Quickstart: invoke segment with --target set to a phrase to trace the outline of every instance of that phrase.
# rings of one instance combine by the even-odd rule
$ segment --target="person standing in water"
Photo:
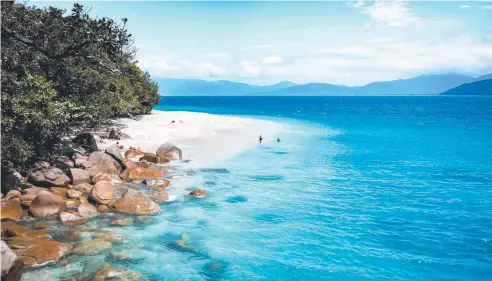
[[[261,144],[263,139],[262,135],[260,135],[259,138],[259,143]]]
[[[278,144],[280,141],[280,139],[278,137],[277,140]]]

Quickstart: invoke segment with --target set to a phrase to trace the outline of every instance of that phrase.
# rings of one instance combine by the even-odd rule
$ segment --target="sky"
[[[456,72],[476,76],[492,72],[492,1],[471,2],[443,1],[439,2],[391,1],[274,2],[222,2],[100,1],[80,1],[86,7],[90,7],[90,15],[115,19],[128,18],[128,29],[135,39],[138,64],[155,78],[192,78],[210,80],[228,80],[260,85],[273,84],[282,81],[291,81],[297,83],[320,82],[353,86],[378,81],[407,78],[419,75]],[[64,1],[52,2],[30,1],[29,3],[38,6],[52,6],[69,9],[74,2]]]

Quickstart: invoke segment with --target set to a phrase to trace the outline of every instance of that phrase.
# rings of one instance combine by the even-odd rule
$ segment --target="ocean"
[[[276,135],[230,159],[193,171],[179,183],[187,190],[202,188],[209,192],[209,196],[201,199],[182,198],[163,205],[163,211],[149,222],[119,229],[129,241],[113,248],[131,253],[132,261],[122,259],[110,260],[104,255],[77,258],[76,262],[44,269],[45,274],[76,272],[93,264],[94,268],[109,264],[142,272],[148,281],[171,280],[469,280],[492,280],[492,98],[430,96],[426,97],[163,97],[157,110],[192,111],[267,119],[283,124]],[[42,273],[32,272],[31,277],[39,279]],[[256,140],[262,131],[250,137]]]
[[[155,280],[476,280],[492,280],[492,98],[427,96],[423,97],[163,97],[157,109],[194,111],[269,119],[287,124],[285,131],[279,132],[280,143],[272,139],[221,164],[222,172],[203,172],[204,184],[211,194],[208,200],[179,207],[170,215],[181,227],[169,226],[171,233],[162,235],[162,240],[185,231],[198,249],[196,253],[180,252],[171,263],[173,270],[157,269]]]

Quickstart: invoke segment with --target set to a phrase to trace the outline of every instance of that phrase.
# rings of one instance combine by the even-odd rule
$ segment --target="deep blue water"
[[[314,280],[492,280],[492,99],[476,97],[173,97],[163,97],[157,110],[184,110],[247,116],[277,120],[286,124],[288,129],[279,132],[281,144],[269,139],[265,144],[244,152],[221,166],[228,172],[203,171],[204,187],[210,191],[210,198],[192,205],[178,206],[169,216],[186,231],[198,251],[179,254],[175,271],[156,268],[153,276],[168,276],[172,280]],[[163,241],[181,233],[172,226],[170,232],[159,236]]]

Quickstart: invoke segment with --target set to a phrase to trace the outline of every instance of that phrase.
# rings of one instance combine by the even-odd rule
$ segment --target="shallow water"
[[[226,161],[212,164],[172,183],[171,194],[175,201],[162,205],[164,211],[147,224],[115,229],[130,241],[117,247],[125,247],[141,258],[136,261],[123,263],[105,258],[105,254],[91,259],[96,265],[98,259],[117,266],[130,268],[143,273],[150,280],[491,280],[492,272],[492,98],[418,97],[378,97],[256,98],[166,97],[157,109],[202,111],[213,113],[252,116],[275,120],[284,124],[279,134],[280,144],[273,138]],[[198,187],[210,192],[207,198],[191,198],[183,195]],[[35,276],[61,271],[46,267]],[[72,265],[72,270],[81,270],[82,266]]]

